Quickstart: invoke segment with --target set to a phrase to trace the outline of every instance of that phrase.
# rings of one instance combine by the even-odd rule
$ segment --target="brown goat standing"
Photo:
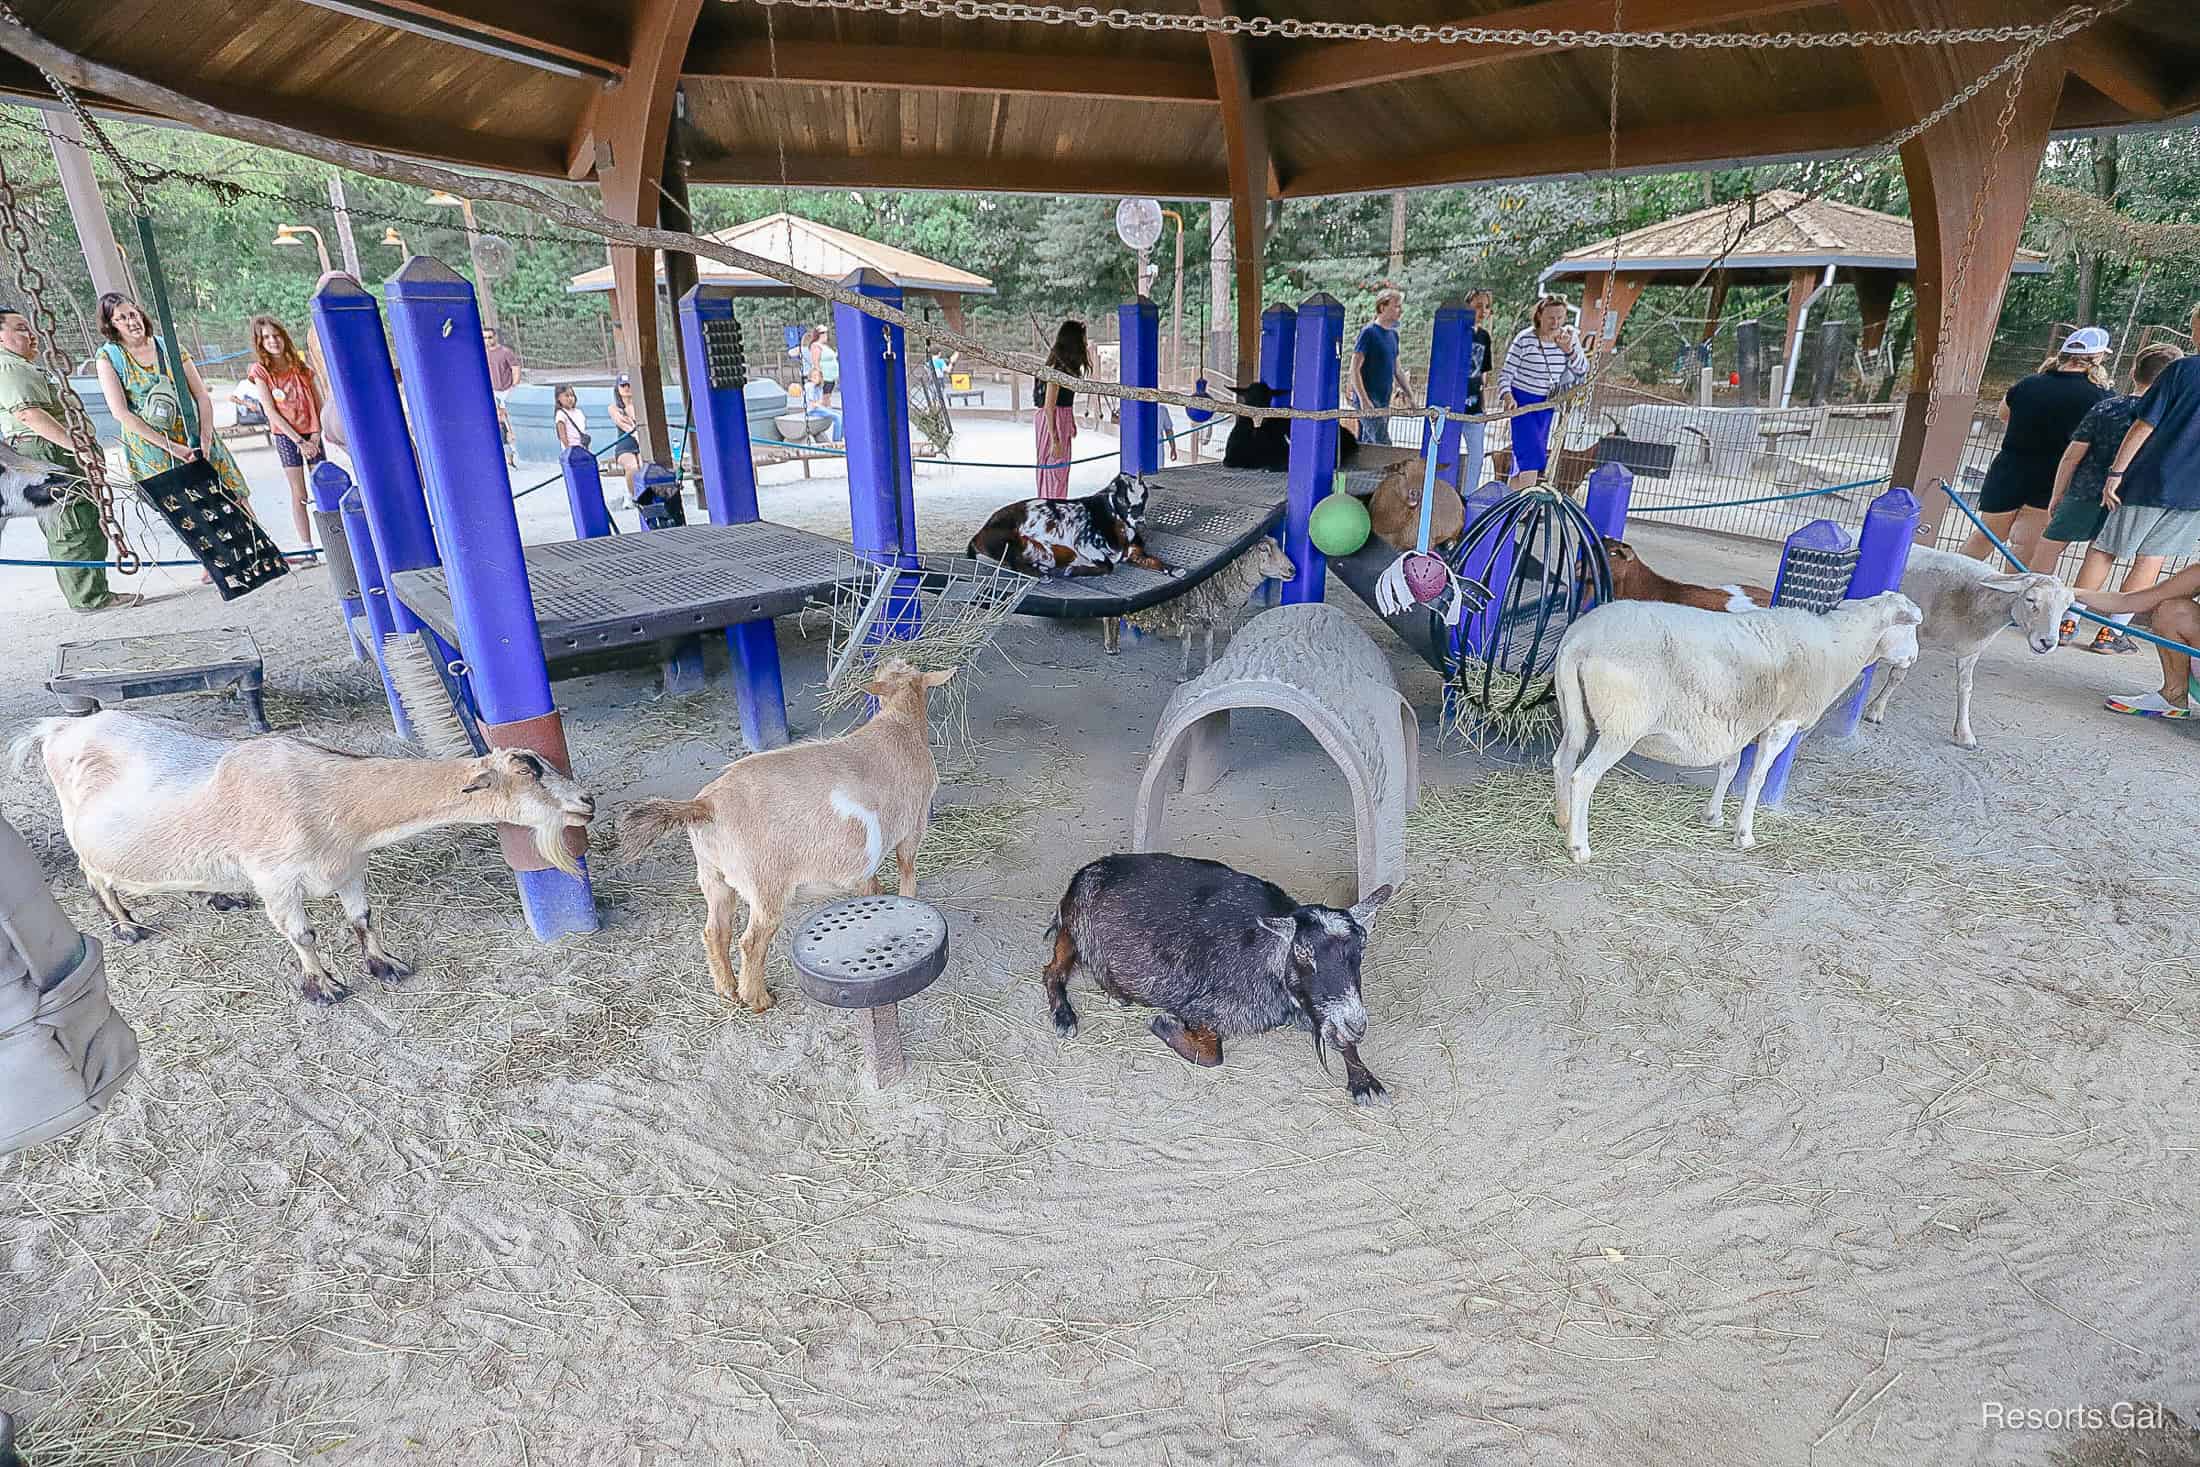
[[[766,955],[791,902],[804,891],[877,893],[877,865],[889,847],[897,853],[901,896],[915,896],[915,861],[939,781],[928,738],[926,694],[954,677],[953,670],[920,672],[898,659],[883,665],[867,688],[880,705],[868,722],[848,734],[749,755],[730,765],[692,800],[643,800],[623,809],[617,822],[622,859],[629,860],[673,828],[685,829],[695,854],[698,880],[708,908],[703,940],[717,993],[762,1013],[774,1003],[764,977]],[[736,896],[750,909],[740,940],[738,976],[730,961]]]
[[[1422,493],[1426,474],[1425,460],[1417,457],[1389,467],[1371,496],[1368,506],[1373,533],[1398,550],[1409,551],[1417,547]],[[1444,545],[1457,539],[1464,529],[1464,504],[1456,490],[1439,478],[1432,517],[1431,545]]]
[[[1614,599],[1662,602],[1713,611],[1739,612],[1769,608],[1774,603],[1770,590],[1742,582],[1712,587],[1674,581],[1649,568],[1626,541],[1606,536],[1603,541],[1611,572]]]

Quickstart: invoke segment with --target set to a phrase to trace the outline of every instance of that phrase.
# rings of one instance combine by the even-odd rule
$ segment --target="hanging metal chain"
[[[130,546],[115,507],[112,487],[107,480],[105,460],[81,400],[70,381],[72,362],[60,347],[57,317],[46,297],[46,282],[33,257],[12,180],[7,173],[4,156],[0,156],[0,247],[10,256],[29,322],[44,345],[46,361],[57,382],[64,421],[86,490],[98,509],[100,523],[121,575],[134,575],[142,566],[142,559]]]
[[[1128,8],[1025,3],[1021,0],[747,0],[750,4],[971,21],[988,21],[1156,32],[1217,33],[1250,37],[1557,49],[1617,47],[1713,50],[1937,46],[1973,43],[2015,43],[2043,39],[2075,14],[2083,25],[2110,7],[2074,7],[2046,24],[1882,31],[1781,32],[1639,31],[1488,27],[1464,25],[1390,24],[1250,16],[1135,11]]]
[[[1996,135],[1980,182],[1974,194],[1966,234],[1952,277],[1940,301],[1931,379],[1935,390],[1927,395],[1925,425],[1928,434],[1937,423],[1941,388],[1944,383],[1948,349],[1955,313],[1963,299],[1966,283],[1983,228],[1988,197],[1994,184],[2002,156],[2007,149],[2030,60],[2038,48],[2029,46],[2017,54],[2015,65],[2011,68],[2003,105],[1998,117]],[[1983,354],[1978,365],[1983,372]]]

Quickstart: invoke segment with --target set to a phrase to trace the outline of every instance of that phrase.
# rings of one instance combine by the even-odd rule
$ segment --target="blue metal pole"
[[[374,552],[385,576],[440,565],[410,431],[395,378],[390,349],[376,297],[350,275],[326,275],[312,300],[312,312],[338,413],[353,461]],[[398,598],[388,597],[389,619],[396,632],[414,633],[424,626]]]
[[[1596,467],[1588,476],[1585,500],[1585,514],[1601,537],[1624,540],[1631,497],[1633,474],[1626,466],[1615,462],[1607,462]]]
[[[1142,299],[1121,304],[1117,307],[1120,347],[1119,379],[1124,385],[1151,388],[1159,386],[1158,308],[1152,301]],[[1122,473],[1143,476],[1157,472],[1161,463],[1161,412],[1159,403],[1125,400],[1120,403],[1120,457]]]
[[[1859,536],[1859,555],[1845,594],[1849,599],[1862,599],[1900,588],[1921,515],[1921,503],[1909,489],[1896,487],[1877,495],[1869,508]],[[1831,713],[1827,732],[1836,738],[1855,735],[1873,686],[1876,665],[1865,669],[1854,694]]]
[[[560,465],[568,498],[570,513],[576,539],[608,537],[613,531],[604,495],[598,462],[590,451],[576,445],[566,449],[560,456]]]
[[[1296,347],[1297,312],[1291,306],[1278,304],[1269,308],[1262,313],[1259,358],[1259,379],[1271,389],[1273,406],[1290,406]]]
[[[1458,302],[1446,302],[1437,311],[1433,321],[1426,404],[1452,412],[1464,410],[1472,362],[1473,311]],[[1456,490],[1461,482],[1462,467],[1458,456],[1462,424],[1446,421],[1437,437],[1438,477]],[[1427,423],[1424,419],[1423,453],[1427,448]]]
[[[414,256],[384,286],[407,399],[418,427],[426,491],[445,556],[453,614],[490,745],[532,749],[569,773],[571,764],[550,686],[482,344],[480,317],[472,285],[436,260]],[[544,864],[524,832],[505,829],[503,843],[531,929],[544,941],[599,926],[585,864],[574,878]]]
[[[1308,523],[1314,508],[1331,490],[1337,462],[1339,423],[1335,420],[1292,419],[1289,431],[1290,446],[1284,545],[1297,570],[1294,579],[1284,585],[1281,599],[1287,604],[1322,601],[1325,595],[1326,559],[1312,544]],[[1339,401],[1343,307],[1326,293],[1316,293],[1303,302],[1297,311],[1292,374],[1293,406],[1309,410],[1335,409]]]
[[[1800,549],[1822,552],[1846,551],[1851,543],[1848,532],[1833,521],[1821,519],[1810,523],[1792,533],[1784,544],[1781,566],[1774,585],[1774,604],[1779,606],[1792,552]],[[1776,806],[1782,801],[1796,752],[1811,730],[1804,729],[1799,731],[1779,753],[1768,771],[1760,795],[1759,806]],[[1736,788],[1744,787],[1753,767],[1756,749],[1752,746],[1744,751],[1736,777]]]
[[[381,568],[363,506],[363,498],[343,468],[325,459],[309,476],[310,489],[320,510],[340,515],[361,596],[359,613],[364,625],[364,639],[382,679],[395,730],[405,742],[413,742],[415,736],[387,670],[383,640],[393,632],[391,597],[387,596]]]
[[[842,373],[852,536],[857,554],[883,564],[915,568],[915,529],[904,337],[902,330],[847,306],[835,305],[835,323]],[[881,615],[873,633],[882,639],[913,635],[918,607],[913,589],[897,597]],[[879,272],[866,268],[851,273],[841,284],[859,294],[900,307],[902,290]]]
[[[687,380],[694,399],[688,406],[705,507],[711,524],[727,525],[754,523],[761,517],[747,425],[745,391],[747,372],[742,338],[731,287],[697,285],[684,294],[678,310]],[[745,741],[753,751],[777,747],[789,742],[781,662],[772,618],[761,618],[728,627],[726,637],[732,661],[738,712]]]

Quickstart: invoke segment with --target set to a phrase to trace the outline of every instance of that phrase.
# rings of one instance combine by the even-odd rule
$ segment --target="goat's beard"
[[[568,848],[566,837],[568,827],[562,815],[555,823],[531,826],[538,852],[551,866],[569,876],[579,877],[581,873],[579,863]]]

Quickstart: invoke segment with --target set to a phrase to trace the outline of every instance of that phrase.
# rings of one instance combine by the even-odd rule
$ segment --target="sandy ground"
[[[954,760],[919,878],[953,930],[949,973],[903,1011],[913,1075],[891,1094],[865,1090],[851,1021],[799,998],[781,951],[768,1015],[729,1010],[709,990],[685,850],[594,863],[604,931],[547,948],[530,941],[487,832],[434,836],[376,858],[374,896],[419,976],[321,1011],[297,1003],[288,949],[258,915],[148,900],[155,940],[108,952],[113,990],[144,1040],[144,1065],[102,1122],[0,1165],[0,1404],[27,1416],[33,1467],[70,1463],[1176,1463],[2156,1463],[2200,1460],[2187,1429],[1988,1428],[1990,1414],[2159,1401],[2200,1420],[2194,1226],[2199,1012],[2189,851],[2200,804],[2189,731],[2100,713],[2101,693],[2147,686],[2152,661],[1996,647],[1979,672],[1976,754],[1951,747],[1952,673],[1929,653],[1882,730],[1805,750],[1789,797],[1745,855],[1691,825],[1695,794],[1614,775],[1592,821],[1600,859],[1573,869],[1544,817],[1548,774],[1427,746],[1410,893],[1380,918],[1367,972],[1368,1060],[1397,1103],[1356,1111],[1297,1034],[1234,1043],[1221,1070],[1186,1067],[1100,994],[1079,991],[1080,1036],[1055,1039],[1036,978],[1047,909],[1077,865],[1128,844],[1131,794],[1177,652],[1149,640],[1104,659],[1095,628],[1020,620],[972,680],[973,747]],[[276,723],[366,751],[390,741],[376,683],[339,642],[322,571],[225,606],[178,579],[154,608],[72,618],[36,572],[0,577],[17,649],[0,674],[10,713],[44,713],[47,649],[68,637],[243,624],[261,639]],[[1207,796],[1171,802],[1172,846],[1256,869],[1310,899],[1342,895],[1352,867],[1344,785],[1291,724],[1241,718],[1234,773]],[[606,802],[693,790],[739,747],[723,696],[666,697],[640,668],[560,683],[579,772]],[[0,785],[71,915],[101,933],[41,778]],[[1636,542],[1673,574],[1766,580],[1772,550],[1647,528]],[[919,501],[950,542],[1028,478],[928,468]],[[767,515],[844,526],[837,480],[770,473]],[[822,630],[781,625],[794,722],[813,730]],[[163,709],[202,728],[243,731],[234,705],[193,701]],[[525,500],[530,536],[560,533],[556,490]],[[958,445],[1013,459],[1026,432],[1009,424]],[[1400,684],[1432,714],[1435,679],[1399,654]]]

